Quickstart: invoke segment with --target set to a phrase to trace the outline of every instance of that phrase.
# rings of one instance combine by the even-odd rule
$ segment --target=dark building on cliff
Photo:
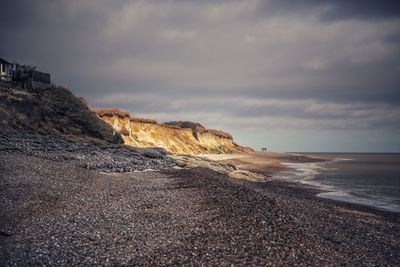
[[[10,82],[20,87],[28,89],[32,89],[43,88],[47,87],[51,85],[51,78],[50,74],[42,72],[36,70],[36,68],[29,65],[24,65],[16,63],[11,63],[1,58],[0,59],[0,80],[7,82]]]
[[[0,80],[5,81],[12,81],[12,64],[5,60],[1,58],[0,59]]]

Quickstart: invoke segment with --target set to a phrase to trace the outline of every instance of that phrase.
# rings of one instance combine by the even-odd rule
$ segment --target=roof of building
[[[39,75],[46,75],[50,76],[50,74],[48,73],[43,72],[35,70],[33,70],[33,73],[35,73]]]
[[[11,63],[7,61],[0,57],[0,63],[5,64],[11,64]]]

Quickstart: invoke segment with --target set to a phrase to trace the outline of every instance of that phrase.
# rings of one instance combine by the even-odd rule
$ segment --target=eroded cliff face
[[[240,153],[252,151],[250,148],[240,146],[234,143],[231,135],[220,131],[206,129],[199,124],[188,122],[169,122],[165,124],[160,124],[153,120],[137,118],[131,117],[128,113],[115,109],[108,110],[94,110],[101,119],[110,125],[119,133],[126,144],[136,147],[161,147],[172,153],[179,154],[195,154],[218,153]],[[183,123],[189,123],[189,126],[181,124]],[[196,128],[191,126],[196,124]]]

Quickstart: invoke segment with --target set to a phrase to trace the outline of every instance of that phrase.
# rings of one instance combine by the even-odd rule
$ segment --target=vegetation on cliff
[[[59,135],[66,137],[85,140],[90,139],[95,139],[113,143],[122,143],[121,137],[107,124],[100,120],[94,112],[90,110],[82,99],[75,96],[67,89],[60,87],[51,87],[44,89],[23,89],[5,85],[0,87],[0,132],[30,132]]]

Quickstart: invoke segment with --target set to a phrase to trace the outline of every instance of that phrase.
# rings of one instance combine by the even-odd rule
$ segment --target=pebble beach
[[[6,150],[4,139],[0,160],[0,265],[5,266],[50,265],[62,266],[85,265],[135,265],[139,266],[158,265],[216,265],[220,266],[241,265],[257,266],[262,265],[309,266],[334,265],[371,266],[375,265],[396,266],[400,265],[400,219],[398,214],[376,210],[363,206],[325,200],[315,197],[318,192],[306,187],[272,179],[260,182],[239,180],[206,168],[177,169],[171,167],[172,161],[158,158],[159,167],[152,171],[104,172],[104,169],[87,168],[84,156],[79,160],[47,157],[55,151],[28,153],[9,145]],[[136,154],[143,163],[155,159],[141,154]],[[102,152],[98,152],[98,160],[102,160]],[[115,153],[108,148],[107,153]]]

